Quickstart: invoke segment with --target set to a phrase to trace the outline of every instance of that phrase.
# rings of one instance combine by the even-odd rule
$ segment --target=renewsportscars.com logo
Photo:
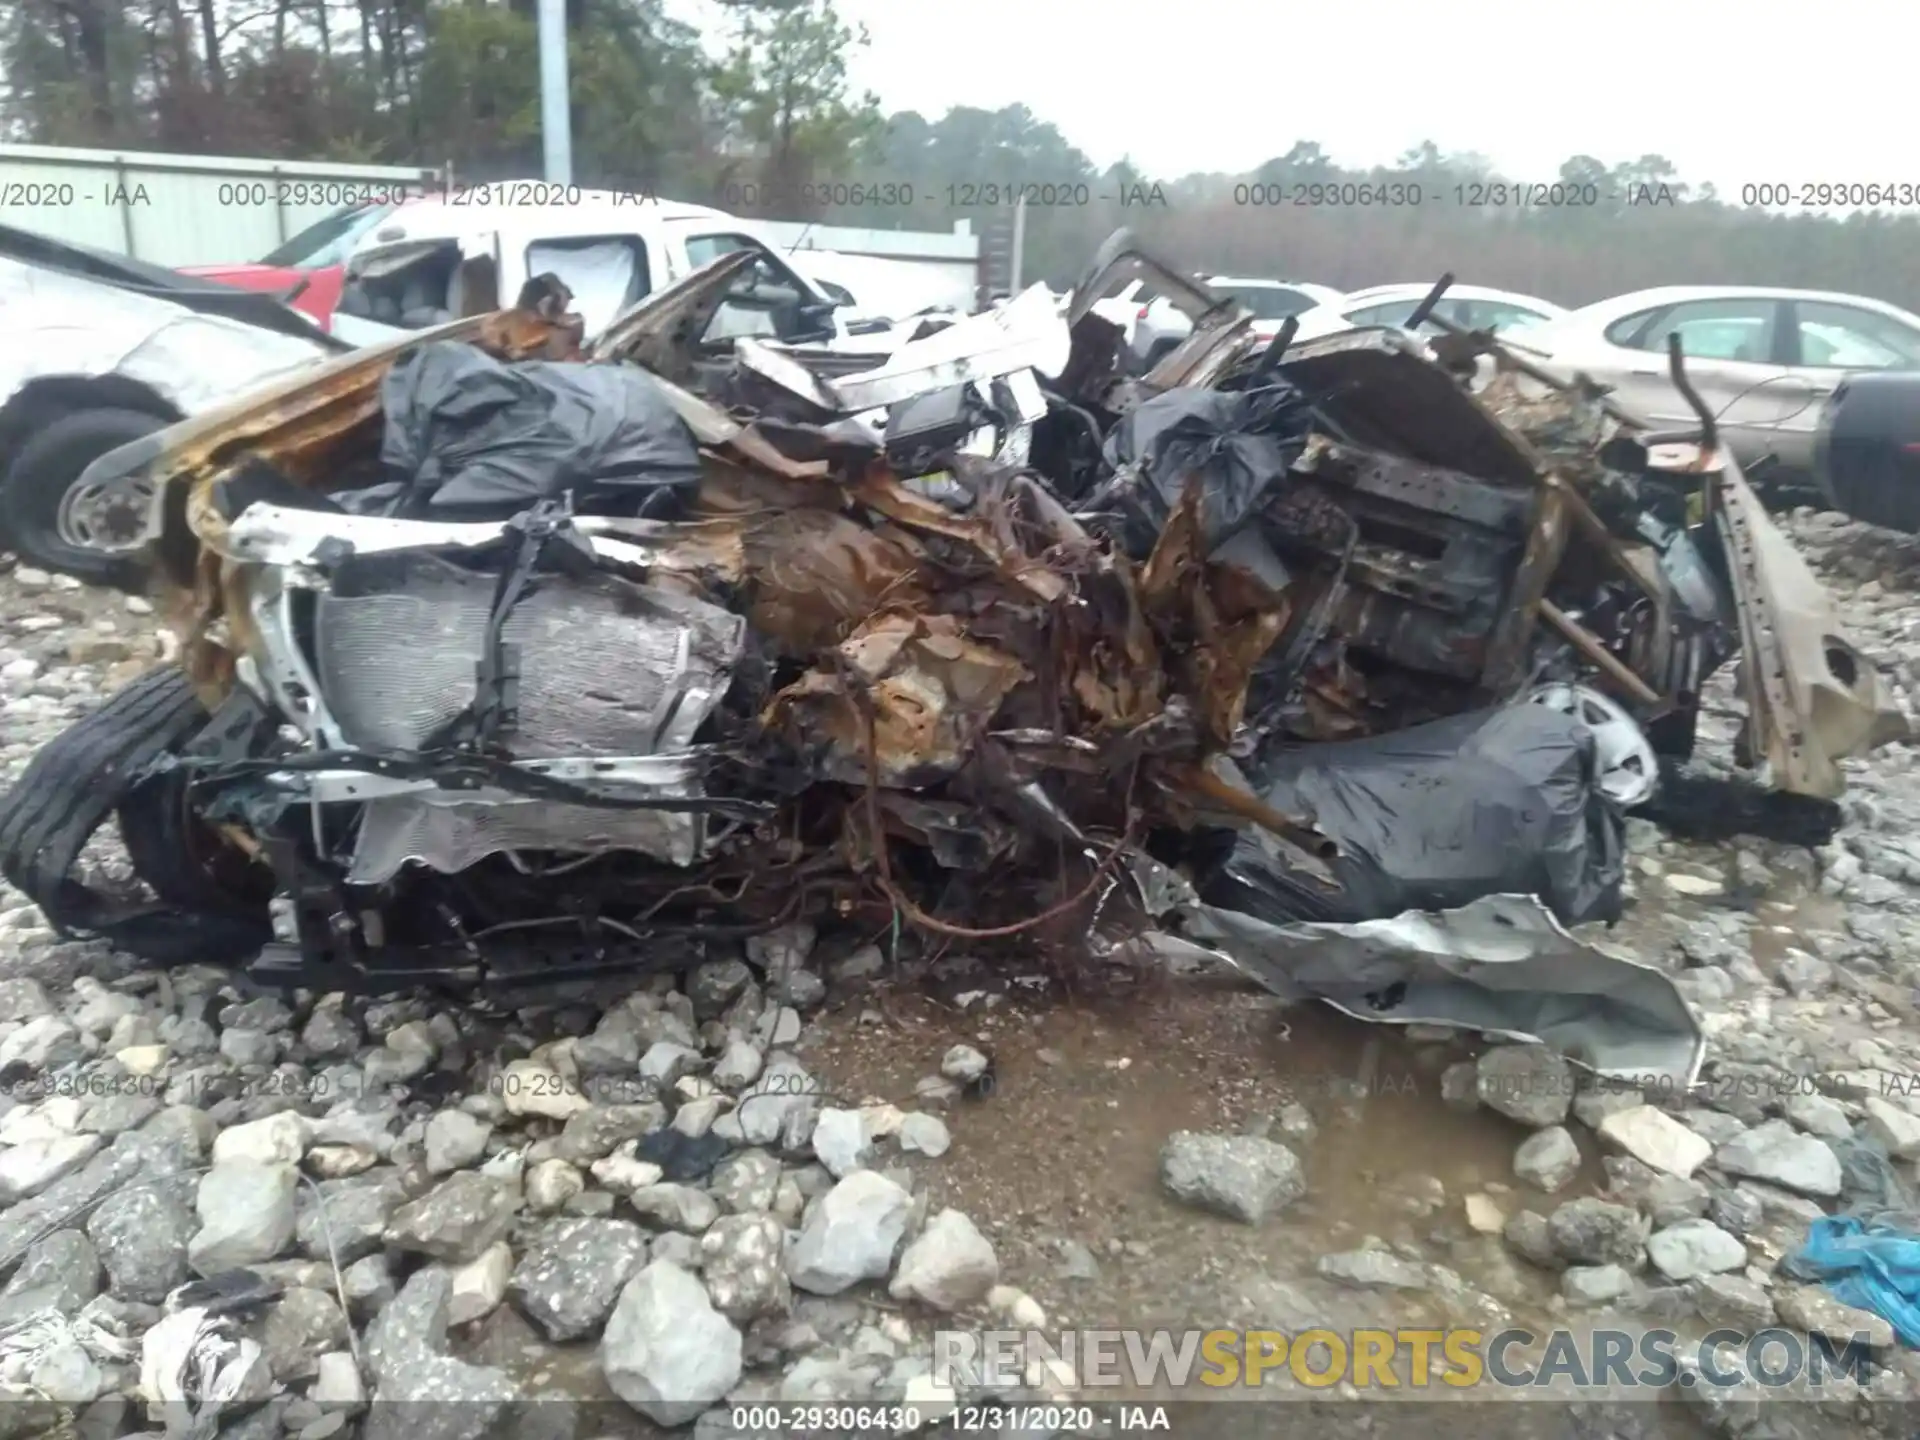
[[[1490,1333],[1478,1329],[1214,1330],[937,1331],[932,1376],[954,1388],[1018,1386],[1035,1373],[1070,1379],[1076,1391],[1188,1392],[1196,1398],[1211,1392],[1259,1388],[1290,1380],[1311,1391],[1346,1384],[1366,1393],[1435,1389],[1461,1391],[1488,1385],[1506,1390],[1629,1389],[1706,1386],[1824,1387],[1838,1380],[1867,1387],[1878,1370],[1867,1334],[1836,1340],[1824,1334],[1775,1327],[1751,1332],[1722,1329],[1689,1342],[1672,1330],[1555,1330],[1544,1334],[1517,1327]]]

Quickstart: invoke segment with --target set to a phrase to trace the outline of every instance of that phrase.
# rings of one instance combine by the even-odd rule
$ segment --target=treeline
[[[1505,186],[1483,159],[1419,144],[1389,166],[1349,172],[1306,140],[1247,175],[1145,176],[1124,163],[1103,169],[1027,107],[887,115],[848,84],[847,56],[866,41],[824,0],[710,0],[715,23],[705,34],[667,15],[662,0],[568,0],[574,167],[577,183],[656,192],[774,218],[942,231],[964,217],[1004,254],[1016,198],[1027,197],[1023,279],[1070,283],[1096,244],[1121,223],[1195,270],[1309,279],[1342,287],[1455,274],[1572,303],[1660,283],[1774,283],[1865,292],[1920,309],[1920,196],[1885,197],[1905,215],[1774,213],[1687,183],[1658,155],[1610,163],[1582,154],[1526,187]],[[452,167],[465,180],[536,176],[542,173],[535,0],[0,0],[0,132],[19,142]]]

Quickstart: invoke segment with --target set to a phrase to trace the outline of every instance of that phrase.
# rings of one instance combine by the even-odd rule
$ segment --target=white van
[[[348,259],[345,287],[336,313],[335,334],[358,345],[512,304],[529,278],[551,272],[571,289],[589,341],[636,301],[729,253],[745,248],[762,252],[716,315],[706,340],[747,336],[865,351],[892,350],[891,326],[851,318],[818,283],[800,271],[756,222],[707,207],[622,192],[514,181],[475,187],[404,205],[362,239]]]

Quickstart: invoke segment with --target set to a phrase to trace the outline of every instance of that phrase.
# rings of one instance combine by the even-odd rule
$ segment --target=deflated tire
[[[157,758],[178,751],[206,725],[208,716],[182,670],[168,666],[139,677],[37,752],[18,781],[0,800],[0,872],[40,908],[56,931],[67,937],[98,936],[142,958],[166,965],[198,960],[234,964],[254,955],[270,933],[263,907],[253,912],[220,903],[210,884],[197,889],[182,875],[183,837],[165,831],[167,808],[158,804],[147,772]],[[89,888],[72,874],[80,853],[107,818],[119,811],[138,875],[154,889],[159,902],[119,900]]]

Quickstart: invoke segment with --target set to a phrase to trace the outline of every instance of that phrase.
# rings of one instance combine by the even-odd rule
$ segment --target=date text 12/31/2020
[[[276,1097],[322,1101],[347,1093],[331,1072],[316,1072],[287,1068],[252,1076],[217,1070],[191,1071],[170,1077],[163,1073],[142,1074],[129,1072],[51,1073],[43,1071],[0,1079],[0,1094],[19,1104],[59,1098],[93,1100],[137,1095],[176,1103],[230,1098]]]
[[[1061,1431],[1091,1432],[1098,1424],[1099,1412],[1094,1406],[1072,1403],[950,1402],[944,1406],[769,1403],[731,1406],[731,1427],[744,1434],[810,1436],[908,1434],[937,1422],[943,1431],[954,1434],[1055,1433]],[[1169,1430],[1165,1406],[1134,1404],[1110,1408],[1118,1430]]]
[[[1586,210],[1678,205],[1682,194],[1672,186],[1661,184],[1614,185],[1610,183],[1553,181],[1549,182],[1474,181],[1437,185],[1414,180],[1372,181],[1246,182],[1232,186],[1232,204],[1250,208],[1365,209],[1423,208],[1489,210]]]

